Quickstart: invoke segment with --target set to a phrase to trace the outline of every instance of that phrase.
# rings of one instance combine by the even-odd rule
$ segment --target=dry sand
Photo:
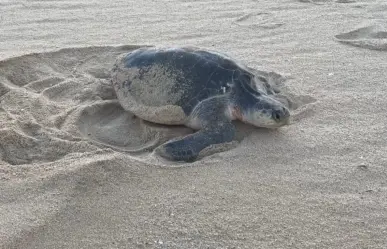
[[[0,248],[307,248],[387,248],[387,5],[386,1],[300,0],[241,1],[179,0],[158,1],[0,0],[0,141]],[[165,139],[190,132],[187,128],[170,128],[145,124],[119,106],[108,82],[108,73],[115,56],[134,47],[119,44],[190,45],[205,47],[225,52],[256,69],[275,72],[286,77],[286,87],[296,104],[293,109],[294,118],[292,124],[277,131],[261,129],[240,130],[244,135],[239,144],[227,151],[207,156],[192,164],[173,164],[160,160],[151,153],[129,153],[124,151],[151,149]]]

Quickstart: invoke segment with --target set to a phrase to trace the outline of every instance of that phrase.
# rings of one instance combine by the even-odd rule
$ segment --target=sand
[[[2,0],[0,6],[0,248],[303,248],[387,248],[387,25],[387,5],[385,1],[336,0],[208,1],[171,0],[165,1],[79,1],[26,1]],[[226,53],[255,69],[281,76],[285,79],[283,84],[292,100],[292,123],[278,130],[257,129],[238,125],[239,141],[227,150],[206,156],[193,163],[172,163],[157,157],[152,151],[160,142],[191,132],[188,128],[156,126],[142,121],[121,108],[108,82],[110,67],[116,56],[142,45],[194,45]]]

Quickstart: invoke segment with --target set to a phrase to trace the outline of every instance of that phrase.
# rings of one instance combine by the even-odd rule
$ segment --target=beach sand
[[[224,0],[108,1],[2,0],[0,7],[0,248],[229,248],[387,248],[387,5],[386,1],[324,0],[250,1]],[[144,122],[121,108],[109,83],[109,72],[115,57],[143,45],[171,46],[176,45],[191,45],[224,52],[255,69],[281,76],[283,87],[291,101],[292,123],[277,130],[260,129],[238,124],[238,139],[227,150],[209,154],[192,163],[173,163],[159,158],[151,151],[161,142],[193,131],[184,127],[167,127]]]

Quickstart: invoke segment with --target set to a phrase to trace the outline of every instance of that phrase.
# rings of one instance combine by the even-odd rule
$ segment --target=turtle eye
[[[264,83],[268,83],[266,79],[267,78],[265,78],[261,76],[256,76],[256,80],[257,79],[262,82]]]

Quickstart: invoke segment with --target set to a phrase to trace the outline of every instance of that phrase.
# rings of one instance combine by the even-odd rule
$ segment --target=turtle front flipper
[[[202,150],[207,147],[214,144],[219,144],[229,142],[233,140],[235,132],[235,128],[231,121],[225,121],[214,124],[199,131],[193,134],[188,135],[179,140],[168,142],[160,146],[156,149],[156,153],[165,158],[170,160],[177,161],[194,161]]]
[[[201,129],[195,133],[186,136],[177,140],[167,142],[156,149],[156,153],[165,158],[176,161],[194,161],[203,149],[211,145],[229,142],[233,140],[235,133],[235,128],[230,119],[226,114],[226,109],[228,106],[229,101],[228,96],[215,96],[217,97],[210,98],[203,101],[196,106],[189,117],[189,120],[195,120],[195,122]]]

